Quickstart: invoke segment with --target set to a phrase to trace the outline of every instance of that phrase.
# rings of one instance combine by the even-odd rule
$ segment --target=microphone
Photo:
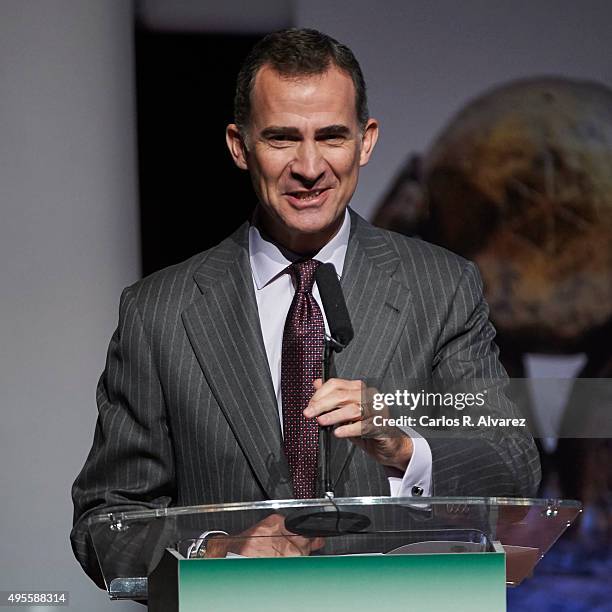
[[[370,526],[370,519],[364,515],[341,510],[334,501],[334,493],[330,470],[331,458],[331,427],[320,427],[320,440],[324,498],[329,504],[322,505],[318,508],[306,508],[302,511],[295,511],[285,518],[285,525],[288,531],[307,537],[328,536],[362,532]],[[323,383],[329,378],[332,353],[343,351],[353,338],[354,333],[344,297],[335,268],[330,262],[318,266],[315,277],[330,332],[330,337],[325,336],[323,360]]]
[[[333,342],[332,348],[337,352],[341,352],[350,342],[353,338],[354,334],[350,318],[342,290],[337,275],[335,268],[332,263],[326,263],[319,266],[315,273],[315,280],[317,284]]]
[[[354,333],[344,297],[335,268],[332,263],[326,263],[319,266],[315,273],[315,277],[330,331],[330,337],[325,338],[324,346],[322,379],[324,383],[329,379],[333,352],[341,352],[352,340]],[[331,476],[331,436],[332,428],[328,426],[321,428],[320,440],[323,493],[328,498],[333,498],[334,492]]]

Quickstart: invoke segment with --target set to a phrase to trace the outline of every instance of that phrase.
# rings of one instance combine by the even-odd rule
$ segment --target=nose
[[[303,140],[296,148],[296,154],[290,168],[293,177],[301,182],[305,187],[309,189],[315,186],[325,173],[326,167],[326,163],[316,141],[310,141]]]

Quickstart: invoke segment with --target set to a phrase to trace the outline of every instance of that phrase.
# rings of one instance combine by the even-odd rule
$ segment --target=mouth
[[[320,188],[322,189],[304,190],[298,190],[284,193],[286,196],[294,206],[301,207],[317,206],[323,203],[327,198],[327,194],[330,188]]]

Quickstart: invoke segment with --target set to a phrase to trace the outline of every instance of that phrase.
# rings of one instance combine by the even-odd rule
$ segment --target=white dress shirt
[[[282,431],[282,404],[280,387],[282,340],[285,322],[295,291],[292,278],[285,270],[292,262],[301,259],[298,255],[282,250],[275,244],[263,238],[258,229],[252,225],[249,231],[249,255],[259,316],[268,363],[276,396],[280,422]],[[412,439],[414,448],[411,460],[403,477],[388,476],[391,496],[412,496],[413,487],[421,488],[423,496],[431,496],[432,457],[430,447],[426,440],[410,429],[402,428]],[[319,262],[333,264],[339,277],[342,277],[350,230],[350,217],[347,210],[340,231],[313,257]],[[321,306],[320,294],[315,282],[312,293],[315,300]],[[325,329],[329,334],[329,327],[322,307]]]

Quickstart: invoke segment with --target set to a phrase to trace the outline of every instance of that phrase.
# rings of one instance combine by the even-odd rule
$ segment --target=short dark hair
[[[308,76],[325,73],[332,64],[349,75],[352,79],[355,90],[356,112],[360,128],[364,128],[369,117],[365,81],[359,63],[350,49],[329,36],[314,29],[305,29],[291,28],[268,34],[255,45],[245,60],[238,74],[234,102],[234,119],[242,134],[249,123],[251,110],[251,95],[257,73],[261,67],[268,65],[281,75],[291,77]]]

